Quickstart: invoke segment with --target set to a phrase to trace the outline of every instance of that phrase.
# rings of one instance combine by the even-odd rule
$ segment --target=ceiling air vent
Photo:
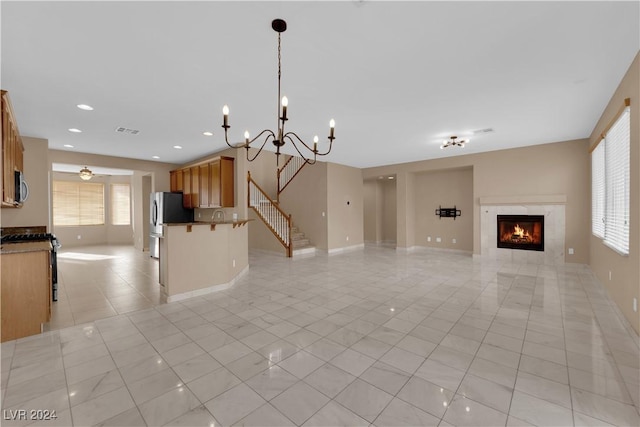
[[[481,129],[472,131],[472,134],[475,135],[480,135],[494,132],[494,129],[492,128],[484,128],[486,129]]]
[[[139,130],[131,129],[123,127],[118,127],[114,130],[119,133],[123,133],[127,134],[136,135],[140,132]]]

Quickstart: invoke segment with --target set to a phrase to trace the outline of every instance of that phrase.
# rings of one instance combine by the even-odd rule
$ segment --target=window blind
[[[110,203],[111,221],[112,225],[130,225],[131,221],[130,210],[130,185],[126,183],[118,183],[116,184],[111,184],[111,199]]]
[[[607,133],[605,139],[605,191],[606,195],[604,243],[620,253],[629,254],[629,209],[630,187],[630,110],[628,106],[619,117]]]
[[[53,181],[53,222],[55,226],[104,225],[104,185],[101,183],[85,183],[66,181]]]
[[[605,211],[605,144],[602,140],[591,153],[592,183],[592,234],[602,239],[605,237],[605,225],[604,221]]]

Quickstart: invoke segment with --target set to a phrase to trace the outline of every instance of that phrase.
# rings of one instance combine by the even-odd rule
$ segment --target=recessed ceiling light
[[[74,128],[69,128],[68,131],[75,133],[81,133],[82,131],[80,129]]]
[[[389,180],[393,180],[395,178],[393,176],[389,176],[388,178]]]
[[[183,147],[179,145],[174,145],[173,148],[176,149],[182,149]]]
[[[78,103],[77,108],[84,110],[89,111],[91,111],[95,109],[91,106],[86,104],[79,104]]]
[[[156,155],[152,156],[153,159],[160,159],[160,157]]]
[[[213,136],[213,133],[209,131],[205,131],[204,133],[203,131],[203,135],[208,136]]]
[[[74,148],[74,146],[70,144],[64,144],[63,146],[67,148]]]

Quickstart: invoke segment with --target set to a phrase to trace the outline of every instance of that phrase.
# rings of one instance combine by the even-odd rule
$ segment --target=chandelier
[[[330,153],[332,147],[332,143],[335,138],[334,134],[335,122],[332,118],[329,123],[330,129],[328,138],[330,143],[327,150],[323,152],[318,150],[318,135],[314,137],[312,146],[304,142],[295,132],[289,131],[285,132],[285,124],[288,119],[287,114],[288,100],[286,96],[281,96],[281,33],[287,30],[287,25],[285,21],[281,19],[276,19],[272,21],[272,29],[278,33],[278,71],[277,75],[278,85],[278,109],[277,113],[278,121],[278,128],[275,132],[268,129],[263,130],[253,138],[250,138],[249,132],[245,130],[244,137],[244,142],[235,144],[230,143],[228,137],[228,131],[230,127],[228,123],[229,108],[226,104],[223,108],[223,126],[225,134],[225,141],[230,148],[245,148],[248,162],[256,159],[270,140],[276,148],[277,163],[279,162],[280,151],[287,141],[292,145],[304,161],[309,164],[314,164],[318,156],[324,156]],[[249,153],[249,148],[255,148],[250,145],[257,141],[256,147],[259,146],[257,153],[252,158]]]
[[[449,140],[445,140],[440,147],[441,150],[450,146],[458,146],[462,148],[466,145],[465,144],[469,142],[471,140],[466,139],[465,141],[464,139],[460,140],[456,139],[459,137],[455,136],[451,136]]]
[[[86,181],[91,179],[93,176],[93,172],[85,166],[86,167],[82,168],[79,172],[79,175],[81,179]]]

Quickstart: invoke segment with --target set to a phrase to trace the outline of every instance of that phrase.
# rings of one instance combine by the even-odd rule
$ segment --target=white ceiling
[[[311,2],[1,2],[1,86],[9,91],[22,135],[49,139],[49,148],[150,160],[156,154],[161,162],[184,163],[224,148],[221,106],[229,104],[232,139],[239,141],[247,128],[253,135],[276,124],[276,34],[269,25],[274,18],[286,19],[289,29],[282,35],[283,93],[289,97],[288,128],[310,141],[315,133],[325,142],[330,118],[336,119],[336,140],[328,161],[359,167],[396,163],[588,137],[620,80],[640,48],[640,2],[371,2],[367,1]],[[444,137],[492,127],[496,132],[473,138],[466,148],[438,149]],[[115,133],[118,126],[140,130],[138,136]],[[82,103],[95,107],[90,113],[75,107]],[[82,129],[82,134],[69,133],[68,128]],[[215,132],[211,138],[201,134],[208,130]]]

